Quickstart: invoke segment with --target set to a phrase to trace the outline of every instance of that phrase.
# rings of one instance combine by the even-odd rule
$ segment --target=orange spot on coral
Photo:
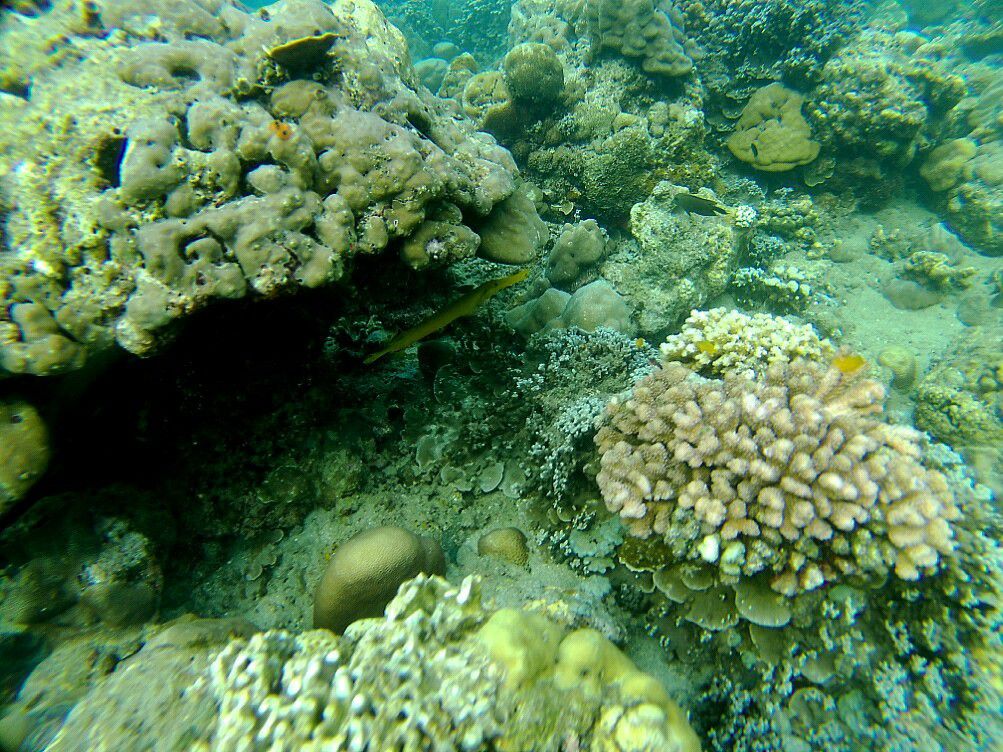
[[[291,125],[284,122],[273,120],[269,125],[269,130],[278,138],[284,141],[290,139],[293,134],[293,129]]]
[[[852,353],[844,353],[836,356],[832,362],[833,367],[845,375],[849,375],[855,373],[865,366],[867,362],[862,356]]]

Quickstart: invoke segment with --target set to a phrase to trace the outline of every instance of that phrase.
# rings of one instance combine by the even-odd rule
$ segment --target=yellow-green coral
[[[970,138],[959,138],[947,142],[932,150],[924,163],[920,168],[920,172],[933,191],[946,191],[972,176],[969,164],[978,151],[978,144]]]
[[[736,131],[727,140],[727,145],[734,156],[758,169],[769,172],[787,171],[810,162],[818,156],[820,145],[811,139],[811,131],[801,112],[804,97],[778,83],[773,83],[756,91],[746,105],[736,125]]]
[[[959,448],[975,446],[998,447],[1003,445],[1003,348],[999,327],[980,328],[970,336],[961,340],[930,372],[919,385],[917,393],[916,422],[919,427],[930,432],[937,438]]]
[[[976,273],[976,269],[972,267],[961,266],[955,263],[944,253],[932,251],[918,251],[913,253],[906,259],[905,270],[908,275],[928,284],[937,289],[944,290],[967,288],[971,285],[971,279]]]

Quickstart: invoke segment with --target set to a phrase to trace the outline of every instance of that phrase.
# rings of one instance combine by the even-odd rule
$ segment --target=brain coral
[[[902,579],[914,579],[937,566],[941,555],[953,549],[951,523],[960,514],[944,477],[920,463],[920,433],[876,420],[885,393],[881,385],[812,360],[775,361],[759,379],[728,373],[720,380],[702,378],[680,363],[670,362],[637,383],[629,400],[612,402],[607,411],[607,423],[595,436],[602,459],[598,482],[607,506],[622,517],[635,536],[661,535],[679,559],[714,563],[726,574],[772,573],[771,588],[787,596],[813,589],[842,575],[895,572]]]
[[[0,30],[0,71],[18,66],[20,84],[0,92],[0,200],[4,222],[0,260],[0,372],[50,374],[79,367],[87,354],[117,344],[139,355],[153,351],[173,323],[214,301],[315,287],[343,278],[352,255],[399,247],[418,234],[426,247],[449,249],[445,257],[408,246],[405,261],[415,266],[447,262],[479,252],[481,226],[516,189],[516,168],[509,153],[417,83],[402,36],[369,0],[285,0],[257,13],[225,0],[171,0],[153,16],[140,5],[102,0],[90,4],[83,20],[75,3],[60,0],[37,22],[11,24]]]

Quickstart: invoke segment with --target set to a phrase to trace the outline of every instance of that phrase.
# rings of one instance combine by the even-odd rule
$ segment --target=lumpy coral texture
[[[765,570],[773,573],[772,588],[790,596],[849,574],[893,572],[910,581],[937,566],[940,556],[953,550],[950,522],[960,514],[944,477],[920,464],[919,433],[876,420],[884,395],[882,385],[806,359],[773,364],[759,381],[731,374],[720,380],[702,378],[680,363],[670,362],[637,383],[630,398],[608,407],[608,422],[595,437],[602,456],[598,482],[607,506],[620,515],[635,536],[661,535],[681,559],[702,560],[749,575]]]
[[[116,344],[142,356],[155,350],[174,323],[216,300],[263,297],[346,279],[352,257],[403,246],[404,261],[415,268],[491,251],[475,228],[515,191],[516,167],[509,153],[417,83],[403,37],[369,1],[284,0],[257,14],[225,1],[159,3],[159,21],[141,6],[110,1],[94,3],[83,20],[69,3],[55,5],[45,22],[66,28],[67,37],[52,41],[29,23],[12,29],[4,41],[30,61],[47,60],[33,48],[54,45],[49,61],[25,73],[31,96],[6,97],[0,148],[6,227],[0,273],[0,371],[46,375],[80,368],[89,355]],[[535,221],[532,205],[522,213]]]

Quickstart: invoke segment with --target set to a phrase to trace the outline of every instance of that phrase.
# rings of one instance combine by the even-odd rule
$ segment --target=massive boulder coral
[[[630,398],[609,405],[606,424],[595,436],[602,460],[598,483],[608,507],[619,514],[635,536],[661,535],[679,561],[702,561],[716,566],[725,574],[749,576],[762,572],[771,574],[771,588],[784,595],[795,595],[848,575],[884,575],[891,572],[909,581],[937,568],[941,556],[953,550],[951,523],[961,514],[942,474],[925,468],[920,461],[920,433],[876,420],[885,394],[880,384],[813,360],[798,359],[771,364],[759,379],[727,374],[721,379],[705,379],[678,362],[670,362],[636,384]]]
[[[285,0],[257,14],[225,1],[174,0],[161,10],[158,24],[141,8],[109,1],[90,4],[83,18],[73,2],[56,2],[44,18],[11,25],[2,34],[0,68],[11,68],[15,49],[26,88],[2,92],[0,158],[4,212],[4,251],[0,276],[0,369],[15,373],[51,374],[80,367],[86,355],[117,344],[138,355],[152,352],[173,323],[214,301],[320,286],[344,278],[352,256],[400,246],[416,236],[439,254],[408,247],[404,261],[420,266],[434,260],[442,264],[477,252],[493,209],[514,194],[516,169],[510,154],[417,83],[403,37],[368,0],[345,0],[328,5],[316,0]],[[520,214],[535,220],[533,206],[520,207]],[[64,33],[51,41],[52,28]]]
[[[641,58],[641,68],[646,72],[671,77],[687,75],[693,67],[682,17],[671,3],[665,0],[584,0],[584,11],[593,45],[596,49],[611,48],[630,58]]]
[[[736,158],[766,172],[778,172],[790,170],[813,161],[819,154],[819,144],[811,139],[811,131],[801,112],[804,97],[778,83],[773,83],[756,91],[744,108],[733,133],[725,143]]]
[[[625,752],[699,752],[700,744],[682,712],[655,679],[640,672],[617,648],[591,628],[569,632],[540,615],[509,609],[494,612],[482,605],[478,581],[470,577],[457,588],[439,578],[421,576],[404,584],[383,618],[356,622],[341,638],[323,629],[296,634],[277,630],[236,637],[220,648],[223,623],[213,639],[179,639],[178,632],[198,633],[214,626],[188,622],[169,628],[77,703],[51,750],[58,752],[99,748],[136,749],[159,744],[160,722],[126,723],[141,716],[146,692],[135,692],[137,682],[156,682],[160,674],[184,677],[189,690],[159,699],[157,718],[170,718],[173,727],[186,729],[188,750],[351,749],[476,750],[581,748]]]

